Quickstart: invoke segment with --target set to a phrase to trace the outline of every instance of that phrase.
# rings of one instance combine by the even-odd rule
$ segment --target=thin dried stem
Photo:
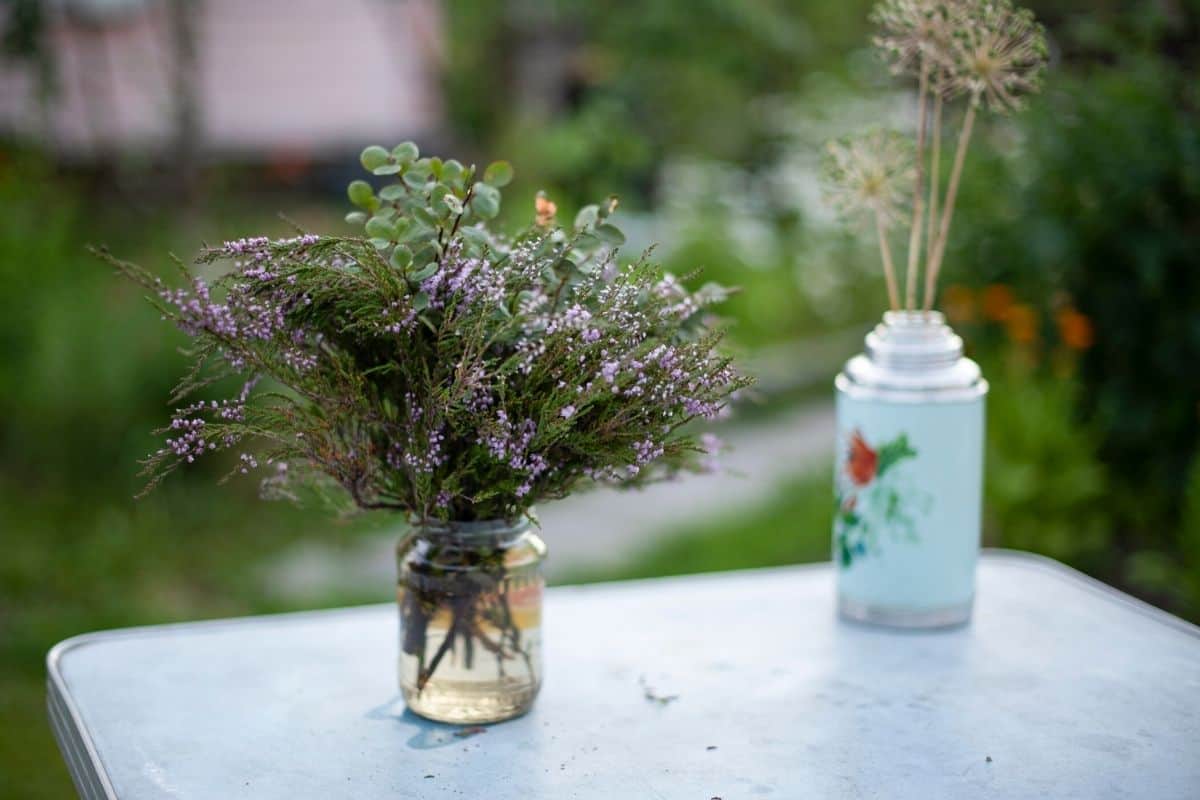
[[[883,263],[890,305],[892,310],[900,310],[899,295],[895,271],[889,244],[887,240],[887,231],[883,216],[880,212],[875,214],[876,227]]]
[[[963,127],[960,133],[941,218],[936,247],[926,275],[925,297],[924,310],[931,310],[936,290],[936,283],[946,248],[949,230],[952,219],[958,189],[979,103],[979,96],[975,95],[971,99],[964,120]]]
[[[927,99],[929,68],[926,58],[922,57],[918,93],[918,132],[913,201],[913,213],[909,238],[907,258],[906,277],[905,309],[915,309],[916,301],[917,271],[921,248],[924,206],[924,161],[928,126]]]
[[[944,96],[940,86],[935,86],[930,159],[930,178],[928,190],[927,226],[926,235],[926,272],[928,272],[936,242],[935,237],[938,213],[939,211],[940,185],[941,141]]]

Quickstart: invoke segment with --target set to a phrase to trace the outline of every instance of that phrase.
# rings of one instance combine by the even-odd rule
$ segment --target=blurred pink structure
[[[159,154],[187,140],[194,153],[210,158],[253,158],[282,153],[308,157],[339,153],[371,141],[390,142],[423,137],[439,129],[442,115],[439,73],[442,56],[442,20],[438,0],[56,0],[51,7],[43,41],[53,69],[55,91],[41,104],[36,69],[30,62],[0,62],[0,130],[34,138],[66,158],[84,160],[124,153]],[[187,15],[187,32],[181,36],[179,9]]]

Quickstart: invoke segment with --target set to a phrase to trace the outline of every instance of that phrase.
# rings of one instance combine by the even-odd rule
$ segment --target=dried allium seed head
[[[880,30],[873,40],[890,64],[893,73],[919,75],[923,64],[929,68],[936,86],[939,75],[945,71],[948,41],[951,35],[951,3],[940,0],[884,0],[872,10],[871,20]]]
[[[849,219],[878,215],[886,227],[908,218],[906,204],[914,175],[914,167],[911,143],[896,131],[874,130],[862,135],[829,141],[823,166],[826,199],[842,217]]]
[[[1044,30],[1030,11],[1016,7],[1008,0],[966,0],[951,5],[953,35],[949,38],[948,51],[951,92],[968,94],[973,103],[984,102],[993,111],[1000,113],[1020,109],[1022,94],[1038,91],[1042,71],[1048,58]]]

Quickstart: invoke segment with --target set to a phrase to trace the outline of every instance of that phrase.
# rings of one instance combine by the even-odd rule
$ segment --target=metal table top
[[[1151,798],[1159,800],[1200,797],[1200,630],[1047,560],[992,552],[981,560],[976,618],[968,627],[932,633],[890,632],[836,621],[831,567],[823,565],[552,589],[545,603],[546,684],[532,713],[475,734],[408,715],[396,697],[396,613],[389,605],[97,633],[64,641],[49,654],[50,714],[83,796],[131,798],[621,798],[781,798]]]

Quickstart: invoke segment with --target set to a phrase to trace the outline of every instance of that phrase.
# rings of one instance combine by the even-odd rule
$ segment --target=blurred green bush
[[[524,177],[574,208],[616,191],[634,208],[653,207],[661,187],[658,167],[665,158],[695,155],[748,166],[770,163],[774,154],[773,133],[755,107],[760,98],[794,91],[801,77],[813,69],[845,64],[845,53],[863,45],[865,16],[873,0],[823,2],[692,0],[619,0],[607,3],[567,0],[554,3],[498,3],[487,0],[448,0],[446,7],[449,35],[445,78],[451,127],[471,149],[503,156],[524,167]]]
[[[135,200],[104,204],[82,182],[51,171],[41,159],[22,152],[0,151],[0,427],[0,720],[0,796],[62,798],[73,792],[45,720],[43,659],[50,646],[68,636],[96,629],[288,609],[259,572],[267,557],[302,539],[352,533],[387,520],[363,520],[350,527],[335,525],[326,515],[258,501],[253,481],[216,482],[233,465],[220,460],[181,473],[152,496],[138,502],[137,460],[159,444],[150,432],[169,418],[165,400],[186,362],[174,349],[184,338],[163,324],[138,291],[116,278],[84,249],[88,241],[111,244],[114,251],[162,264],[169,246],[183,241],[186,255],[203,234],[172,206],[141,212]],[[283,226],[234,204],[215,227],[230,233]],[[389,597],[387,586],[351,598],[329,597],[329,604]]]
[[[1047,369],[1056,366],[1051,351],[1063,341],[1063,309],[1083,314],[1092,342],[1079,359],[1069,405],[1073,412],[1058,421],[1088,438],[1072,443],[1075,455],[1104,469],[1092,505],[1107,518],[1109,530],[1101,533],[1084,513],[1074,534],[1081,561],[1099,574],[1176,608],[1197,602],[1184,587],[1200,563],[1180,558],[1186,548],[1185,500],[1200,450],[1200,192],[1200,93],[1194,79],[1167,58],[1145,54],[1073,75],[1061,73],[1016,127],[992,131],[1011,146],[977,162],[965,189],[950,276],[976,286],[1000,282],[1033,302],[1035,314],[1017,335],[1043,347]],[[1043,480],[1030,485],[1029,509],[1054,508]],[[1026,439],[1037,417],[1018,416],[1008,421],[1016,437]],[[1066,431],[1045,439],[1067,447]],[[1063,398],[1046,398],[1063,409]]]

